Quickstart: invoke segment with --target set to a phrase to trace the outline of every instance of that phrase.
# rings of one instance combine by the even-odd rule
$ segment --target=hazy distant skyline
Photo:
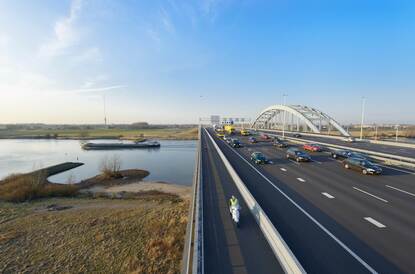
[[[86,0],[58,1],[50,0],[32,1],[0,0],[0,123],[103,123],[103,94],[106,98],[109,123],[127,123],[139,121],[154,123],[197,123],[198,118],[216,114],[228,117],[254,117],[269,105],[282,103],[282,94],[288,94],[287,103],[307,105],[320,109],[342,123],[356,123],[360,122],[361,97],[366,96],[366,123],[415,123],[415,79],[415,3],[411,1],[258,1],[251,0],[145,1]]]

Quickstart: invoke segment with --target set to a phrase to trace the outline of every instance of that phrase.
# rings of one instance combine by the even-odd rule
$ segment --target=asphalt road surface
[[[202,173],[203,197],[204,266],[205,273],[284,273],[279,263],[241,196],[209,138],[202,132]],[[234,224],[229,213],[228,202],[231,195],[235,195],[239,200],[241,208],[240,226],[237,228]]]
[[[276,148],[269,142],[262,142],[255,144],[247,144],[247,137],[237,136],[246,146],[238,149],[233,148],[215,136],[211,129],[212,135],[228,159],[304,267],[308,273],[367,273],[375,271],[381,273],[415,273],[415,220],[414,216],[415,208],[415,174],[383,166],[384,174],[380,176],[365,176],[357,172],[344,169],[342,163],[330,158],[328,153],[311,153],[313,162],[301,163],[287,160],[285,150]],[[267,165],[256,166],[250,162],[249,155],[256,150],[262,152],[274,163]]]

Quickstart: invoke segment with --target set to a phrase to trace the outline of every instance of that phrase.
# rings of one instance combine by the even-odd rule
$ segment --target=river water
[[[104,160],[118,157],[121,161],[121,169],[132,169],[134,168],[148,170],[151,174],[144,180],[148,181],[157,180],[186,185],[191,185],[193,176],[196,152],[196,141],[190,141],[170,140],[160,141],[161,148],[125,150],[100,150],[86,151],[82,149],[78,140],[16,140],[8,139],[6,140],[0,140],[0,179],[12,173],[23,173],[32,171],[40,168],[65,162],[81,162],[86,165],[50,177],[49,180],[56,183],[78,182],[84,179],[92,177],[98,174],[101,165]],[[95,141],[93,140],[89,142],[111,142],[116,140]]]

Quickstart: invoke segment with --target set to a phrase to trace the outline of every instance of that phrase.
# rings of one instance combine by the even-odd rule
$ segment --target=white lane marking
[[[402,192],[415,197],[415,194],[401,189],[391,186],[387,185],[385,185],[386,187]]]
[[[356,187],[353,187],[353,189],[354,189],[361,192],[366,194],[377,199],[386,203],[388,203],[388,201],[384,199],[370,193],[360,189]]]
[[[297,178],[298,181],[302,182],[306,182],[307,181],[301,178]]]
[[[360,263],[368,270],[372,273],[379,273],[374,269],[360,257],[345,244],[332,233],[324,226],[319,222],[304,209],[279,188],[270,180],[264,175],[254,166],[236,151],[237,150],[231,149],[237,155],[255,171],[272,186],[279,192],[307,217],[338,244],[347,252]]]
[[[313,159],[310,160],[319,164],[322,164],[322,162],[317,161]]]
[[[299,165],[301,164],[291,159],[288,159],[289,161],[298,165]]]
[[[326,192],[324,192],[320,193],[330,199],[334,199],[335,197]]]
[[[376,227],[380,228],[384,228],[386,227],[385,225],[370,217],[365,217],[364,219],[369,222],[376,226]]]
[[[285,172],[288,170],[284,168],[281,168],[279,169]]]
[[[415,173],[413,172],[412,172],[405,170],[392,167],[380,164],[375,164],[381,166],[382,166],[382,167],[394,170],[405,173],[413,175],[415,175]]]

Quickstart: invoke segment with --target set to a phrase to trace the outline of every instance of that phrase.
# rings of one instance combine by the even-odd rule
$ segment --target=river
[[[50,177],[49,181],[57,183],[78,182],[84,179],[97,175],[100,171],[100,166],[105,159],[110,159],[116,155],[121,161],[121,169],[141,169],[148,170],[151,174],[144,180],[149,181],[157,180],[186,185],[191,185],[193,176],[197,142],[193,141],[171,140],[162,140],[160,148],[150,149],[86,151],[81,149],[80,141],[76,140],[29,140],[7,139],[5,140],[0,140],[0,179],[12,173],[23,173],[32,171],[40,168],[65,162],[81,162],[86,165]],[[93,141],[89,142],[111,142],[117,140]]]

